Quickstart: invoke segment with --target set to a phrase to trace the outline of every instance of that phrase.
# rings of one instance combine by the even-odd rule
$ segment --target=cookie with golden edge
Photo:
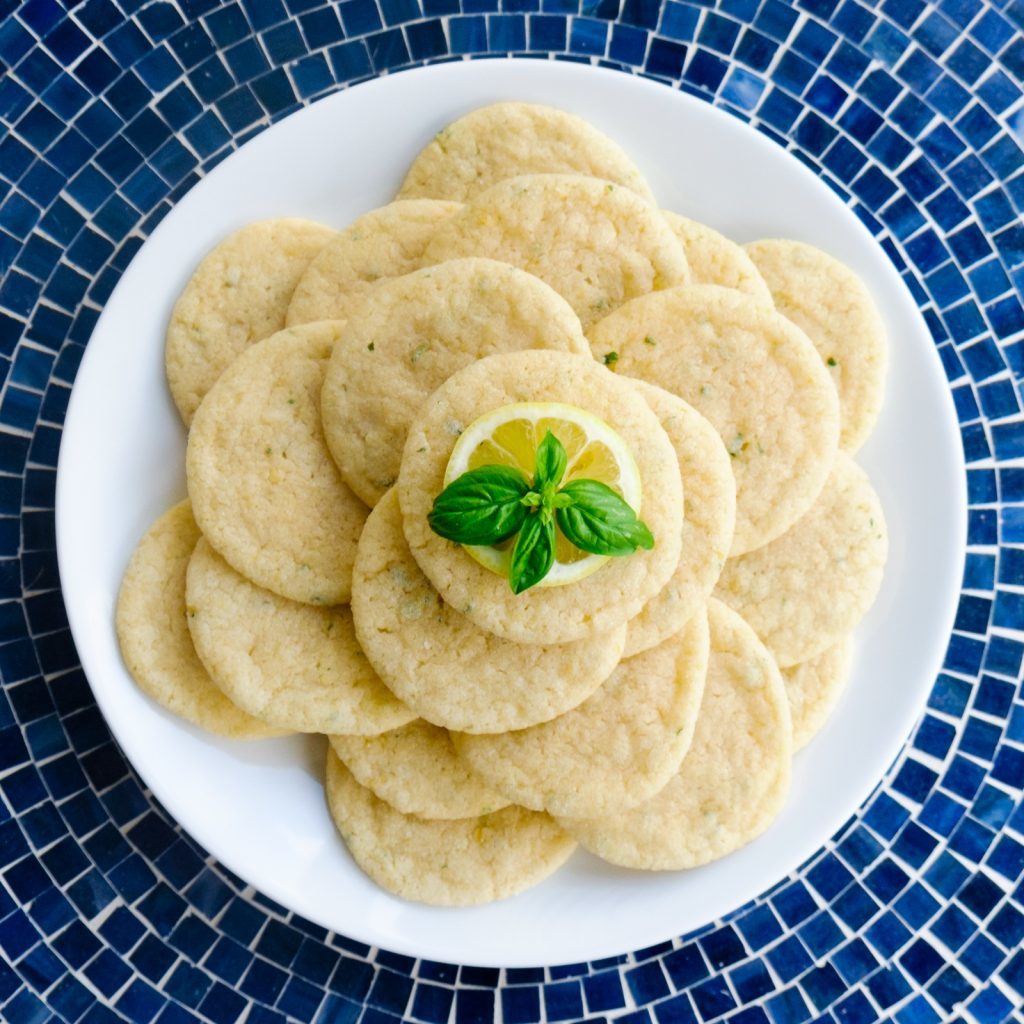
[[[735,523],[736,487],[729,455],[714,427],[682,399],[652,384],[637,379],[635,385],[659,419],[675,449],[679,460],[684,492],[684,514],[682,552],[676,571],[659,593],[651,598],[636,617],[629,622],[624,657],[628,657],[657,645],[677,631],[691,616],[703,608],[720,574],[731,545]]]
[[[794,750],[802,749],[822,728],[837,704],[849,679],[853,650],[852,637],[848,635],[835,644],[810,660],[783,669],[782,673],[790,703],[794,738]]]
[[[710,284],[739,290],[764,303],[771,304],[772,297],[768,287],[751,258],[744,248],[708,226],[668,211],[663,211],[663,215],[683,246],[694,284]]]
[[[690,281],[683,247],[657,209],[631,190],[594,178],[557,174],[510,177],[476,196],[440,228],[428,246],[424,259],[429,264],[466,256],[486,257],[513,264],[542,279],[571,304],[585,328],[632,298]]]
[[[308,265],[296,285],[287,310],[287,326],[325,319],[345,319],[364,296],[381,282],[409,273],[419,267],[428,242],[439,226],[461,207],[458,203],[429,199],[416,199],[395,202],[362,215],[335,236]]]
[[[824,489],[808,513],[779,538],[759,550],[728,561],[716,587],[716,595],[747,619],[783,668],[812,659],[848,634],[868,611],[880,588],[889,547],[883,507],[865,472],[843,453],[839,453]]]
[[[838,445],[839,413],[837,395],[823,363],[805,333],[770,307],[734,290],[702,284],[638,298],[599,323],[589,333],[593,355],[608,362],[616,372],[655,383],[683,398],[716,427],[730,454],[737,487],[737,517],[731,555],[738,555],[762,546],[782,534],[811,507],[829,474]]]
[[[188,565],[186,597],[189,611],[188,625],[198,654],[214,682],[236,704],[266,723],[307,733],[344,733],[362,736],[379,734],[414,720],[416,714],[398,700],[379,679],[356,641],[351,612],[346,606],[323,608],[295,602],[257,586],[233,570],[202,537],[196,546]]]
[[[448,820],[475,817],[500,810],[512,802],[490,789],[457,755],[447,730],[416,720],[400,728],[372,737],[334,735],[329,738],[332,748],[357,781],[401,813],[431,819]]]
[[[360,537],[353,575],[352,609],[357,637],[374,667],[393,692],[430,723],[467,732],[495,733],[518,729],[549,720],[577,706],[597,689],[619,662],[625,640],[626,624],[588,640],[556,645],[524,645],[504,640],[480,628],[439,597],[411,554],[403,532],[397,492],[393,489],[375,506]]]
[[[447,821],[426,819],[402,814],[360,785],[331,749],[327,755],[326,792],[329,811],[356,864],[378,885],[401,898],[437,906],[472,906],[506,898],[540,883],[567,860],[577,844],[547,815],[512,806],[484,816]]]
[[[210,543],[237,571],[259,585],[294,601],[331,606],[350,599],[351,569],[367,509],[341,479],[324,439],[319,410],[322,384],[331,350],[344,325],[339,321],[324,321],[286,329],[248,349],[222,376],[199,408],[190,431],[186,455],[188,486],[197,522]]]
[[[173,308],[165,342],[165,367],[172,396],[186,425],[190,423],[199,403],[223,371],[251,344],[283,329],[293,292],[310,263],[338,233],[324,225],[297,218],[282,218],[249,224],[223,239],[199,264]]]
[[[150,528],[132,555],[121,585],[116,610],[116,630],[125,665],[141,689],[164,708],[209,731],[232,739],[254,739],[277,735],[284,731],[256,719],[231,702],[210,678],[196,652],[188,629],[186,603],[186,569],[200,535],[192,515],[190,504],[186,499],[168,510]]]
[[[322,393],[321,406],[325,437],[344,479],[361,499],[372,506],[395,481],[409,424],[428,396],[458,370],[487,355],[537,348],[586,354],[590,352],[577,317],[566,301],[539,279],[512,266],[487,259],[469,258],[439,264],[381,284],[355,308],[330,359]]]
[[[535,350],[487,357],[456,373],[429,398],[411,426],[401,463],[398,491],[405,535],[414,558],[443,599],[481,628],[513,642],[545,645],[606,636],[638,613],[648,599],[663,587],[679,563],[682,533],[682,487],[677,456],[661,424],[636,389],[586,356]],[[616,430],[636,460],[642,487],[640,515],[655,537],[654,548],[610,560],[589,576],[562,587],[535,587],[515,596],[507,579],[481,566],[459,545],[441,538],[430,529],[427,517],[436,496],[443,490],[446,467],[459,433],[485,413],[518,402],[560,402],[583,408]]]
[[[762,834],[782,810],[790,785],[792,740],[789,706],[782,679],[772,657],[750,627],[727,607],[712,599],[709,605],[711,650],[704,696],[692,743],[678,771],[655,797],[626,812],[587,820],[562,818],[558,821],[588,850],[613,864],[643,870],[675,870],[695,867],[728,855]]]
[[[601,688],[577,708],[543,725],[493,736],[452,735],[456,749],[472,770],[492,787],[517,804],[561,816],[589,818],[623,811],[648,799],[658,792],[678,769],[693,736],[708,666],[708,629],[706,616],[698,612],[673,636],[652,649],[621,662]]]
[[[882,407],[888,362],[887,329],[867,287],[848,266],[814,246],[792,240],[768,239],[750,243],[744,247],[769,286],[777,310],[804,330],[825,362],[839,394],[841,427],[840,448],[852,454],[862,445],[872,431]]]
[[[499,181],[513,176],[546,173],[578,174],[605,179],[625,187],[650,200],[653,196],[641,173],[619,145],[583,119],[562,110],[543,105],[518,102],[498,102],[473,111],[443,128],[414,160],[399,191],[400,198],[425,197],[467,201]]]

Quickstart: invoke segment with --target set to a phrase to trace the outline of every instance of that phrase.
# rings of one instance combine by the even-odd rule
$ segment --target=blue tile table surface
[[[9,1024],[139,1022],[428,1022],[525,1024],[586,1019],[659,1024],[729,1021],[735,1024],[997,1022],[1024,1018],[1024,421],[1024,0],[392,0],[83,0],[0,0],[0,1019]],[[54,484],[62,424],[79,361],[104,302],[149,232],[206,171],[265,126],[321,96],[378,75],[433,61],[508,54],[589,62],[655,78],[746,120],[809,166],[853,207],[901,273],[928,323],[957,408],[967,466],[970,532],[962,594],[944,665],[907,745],[876,792],[817,855],[759,899],[694,934],[596,963],[503,971],[414,960],[330,934],[253,891],[199,848],[153,799],[113,742],[78,664],[61,599],[54,544]]]

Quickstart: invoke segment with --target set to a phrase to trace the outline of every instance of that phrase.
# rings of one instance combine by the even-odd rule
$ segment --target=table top
[[[721,0],[696,3],[648,0],[272,0],[148,2],[88,0],[67,13],[52,0],[0,7],[0,263],[0,1017],[3,1021],[318,1021],[528,1022],[569,1020],[790,1022],[969,1021],[986,1024],[1012,1019],[1024,1000],[1024,730],[1024,428],[1019,380],[1024,373],[1024,2],[1020,0],[885,0]],[[931,329],[956,404],[967,464],[969,534],[963,593],[943,670],[904,750],[872,797],[821,851],[759,899],[688,936],[598,962],[531,969],[487,969],[414,960],[330,934],[263,897],[208,856],[158,805],[113,742],[77,662],[60,596],[53,531],[55,468],[63,418],[79,361],[104,302],[147,234],[203,173],[260,129],[321,96],[378,75],[429,61],[510,53],[585,61],[650,76],[730,111],[800,157],[846,199],[895,263]]]

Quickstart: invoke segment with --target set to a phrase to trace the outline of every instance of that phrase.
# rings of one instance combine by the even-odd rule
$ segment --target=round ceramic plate
[[[738,120],[676,91],[617,73],[562,63],[489,61],[443,65],[390,76],[329,97],[273,126],[218,166],[163,221],[122,277],[92,337],[72,395],[60,456],[57,497],[57,542],[64,597],[80,658],[112,731],[156,796],[199,842],[244,879],[309,919],[368,943],[432,959],[509,966],[584,961],[655,943],[719,917],[765,889],[818,849],[868,795],[900,750],[934,680],[951,628],[961,575],[966,501],[960,443],[949,393],[930,337],[899,276],[853,214],[806,167]],[[709,224],[738,241],[774,236],[802,239],[826,249],[862,275],[882,310],[890,334],[891,368],[886,406],[875,433],[858,457],[880,492],[890,527],[891,555],[881,595],[857,633],[856,668],[846,695],[826,729],[796,760],[793,790],[785,811],[767,835],[722,861],[691,872],[647,874],[614,869],[581,852],[544,884],[520,896],[479,909],[442,910],[406,903],[380,890],[356,869],[327,816],[322,787],[324,744],[319,737],[294,737],[246,744],[218,740],[160,710],[137,689],[121,663],[112,622],[119,579],[135,545],[152,521],[183,494],[185,433],[171,402],[163,373],[163,335],[173,301],[203,254],[230,231],[257,219],[293,214],[339,226],[392,198],[412,158],[437,130],[471,108],[502,99],[550,102],[552,97],[614,137],[636,159],[662,205]]]

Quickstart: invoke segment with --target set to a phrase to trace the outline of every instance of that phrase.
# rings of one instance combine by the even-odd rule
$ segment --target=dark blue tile
[[[804,997],[795,985],[768,999],[766,1004],[773,1024],[798,1024],[811,1018],[812,1014]]]
[[[883,1009],[887,1009],[895,1004],[910,991],[910,985],[896,967],[885,968],[868,978],[867,986],[871,994]]]
[[[627,64],[642,65],[647,44],[647,35],[640,30],[627,26],[618,24],[612,26],[612,35],[609,47],[609,58]]]
[[[820,1011],[834,1003],[839,999],[845,990],[845,986],[839,974],[830,963],[823,966],[816,967],[801,979],[801,985],[810,998],[813,1004]]]
[[[950,723],[946,723],[931,716],[926,716],[920,727],[914,739],[914,746],[919,749],[935,757],[944,758],[951,746],[955,737],[955,729]]]
[[[736,1008],[736,1002],[724,977],[713,977],[696,985],[688,992],[702,1021],[708,1021],[720,1016]]]
[[[927,988],[928,993],[947,1013],[953,1010],[955,1004],[964,1000],[973,990],[973,986],[954,966],[950,965],[940,972]]]
[[[970,30],[973,38],[992,54],[996,54],[1013,38],[1015,33],[1012,25],[994,9],[985,10],[980,19],[974,23]]]
[[[620,976],[617,970],[609,970],[596,973],[584,978],[582,983],[587,1008],[590,1013],[602,1012],[621,1008],[625,1005],[626,1001]]]
[[[778,48],[778,44],[762,34],[751,28],[745,28],[740,38],[735,54],[735,59],[756,71],[765,71],[771,63]]]
[[[1015,1012],[1015,1005],[998,989],[993,986],[989,986],[979,992],[970,1004],[971,1014],[982,1024],[995,1024],[1010,1019],[1010,1015]]]
[[[944,964],[944,958],[938,950],[923,939],[918,939],[899,957],[899,963],[919,985],[923,985],[939,971]]]
[[[71,967],[76,969],[80,968],[102,949],[102,945],[94,935],[81,921],[76,920],[52,941],[52,946],[57,952]]]
[[[851,929],[860,929],[878,913],[879,906],[866,890],[860,885],[855,883],[836,898],[833,905],[836,913]]]
[[[800,975],[812,964],[812,960],[805,948],[795,936],[791,936],[768,950],[765,955],[775,972],[779,976],[783,983],[788,983]]]
[[[775,990],[775,985],[766,967],[761,961],[753,960],[741,965],[730,972],[729,976],[742,1004],[750,1003]]]
[[[978,934],[960,955],[960,963],[983,982],[988,980],[1002,962],[1004,958],[1002,951],[982,934]]]
[[[823,911],[813,917],[798,929],[798,934],[802,942],[815,958],[819,960],[823,958],[843,941],[843,935],[831,914],[827,911]]]
[[[999,295],[1004,293],[1012,287],[1011,281],[996,258],[994,257],[978,267],[972,269],[969,274],[976,292],[981,300],[986,302]],[[1019,366],[1014,365],[1014,370],[1019,372]]]
[[[346,35],[350,37],[378,31],[383,27],[376,5],[372,0],[348,0],[340,4],[339,8]]]
[[[697,41],[701,45],[725,55],[729,55],[732,51],[738,37],[741,25],[733,19],[724,17],[709,11],[705,16]]]
[[[698,946],[694,943],[690,943],[665,956],[663,964],[675,988],[680,989],[686,988],[708,976],[710,972],[707,964]]]
[[[778,0],[765,0],[759,10],[754,23],[759,30],[779,41],[787,40],[798,17],[798,12]]]
[[[1024,845],[1005,835],[1000,838],[984,862],[991,870],[1012,881],[1016,881],[1024,871]]]
[[[551,1021],[578,1020],[583,1017],[583,1004],[581,984],[576,980],[548,984],[544,986],[544,1001],[547,1019]],[[627,974],[627,980],[638,1002],[646,1002],[669,994],[669,989],[660,968],[655,962],[636,969]],[[630,981],[630,973],[634,977]],[[653,971],[657,972],[656,978]]]
[[[159,46],[154,50],[149,51],[135,66],[135,70],[141,80],[155,92],[160,92],[179,79],[181,75],[181,67],[172,55],[170,50],[163,46]]]
[[[755,950],[759,950],[780,936],[783,932],[783,927],[776,916],[768,905],[761,905],[753,908],[737,920],[736,926],[742,934],[748,946]]]
[[[757,114],[761,119],[783,132],[788,132],[801,113],[802,109],[799,103],[777,88],[770,87],[767,96],[761,104]]]
[[[455,1010],[455,1024],[482,1024],[493,1019],[494,1011],[494,991],[481,989],[460,989],[456,991]]]
[[[595,19],[577,17],[572,20],[569,45],[570,50],[577,53],[591,55],[600,55],[604,53],[607,37],[607,24]]]
[[[646,69],[651,73],[669,78],[677,78],[681,76],[687,50],[684,45],[666,40],[653,39],[650,45]],[[699,85],[703,83],[705,88],[714,89],[720,81],[720,76],[714,85],[704,84],[714,81],[716,75],[720,70],[724,75],[724,66],[721,61],[709,54],[698,54],[691,60],[690,80]]]
[[[892,847],[893,854],[912,867],[921,867],[932,854],[939,841],[929,831],[912,821],[908,821],[902,828]],[[931,799],[923,812],[922,821],[932,802],[946,799],[939,794]],[[948,777],[942,781],[948,785]]]
[[[970,340],[985,332],[985,323],[974,301],[965,301],[943,312],[943,318],[956,342],[961,342]],[[988,369],[993,373],[1001,369],[1001,360],[990,345],[984,352],[975,353],[975,357],[990,356],[986,360]]]
[[[32,49],[35,40],[31,33],[26,30],[21,23],[12,18],[5,18],[0,24],[0,58],[9,66],[14,66],[27,53]]]
[[[92,992],[73,977],[67,975],[47,996],[47,1003],[67,1020],[77,1020],[88,1008],[94,1004],[94,997]]]

